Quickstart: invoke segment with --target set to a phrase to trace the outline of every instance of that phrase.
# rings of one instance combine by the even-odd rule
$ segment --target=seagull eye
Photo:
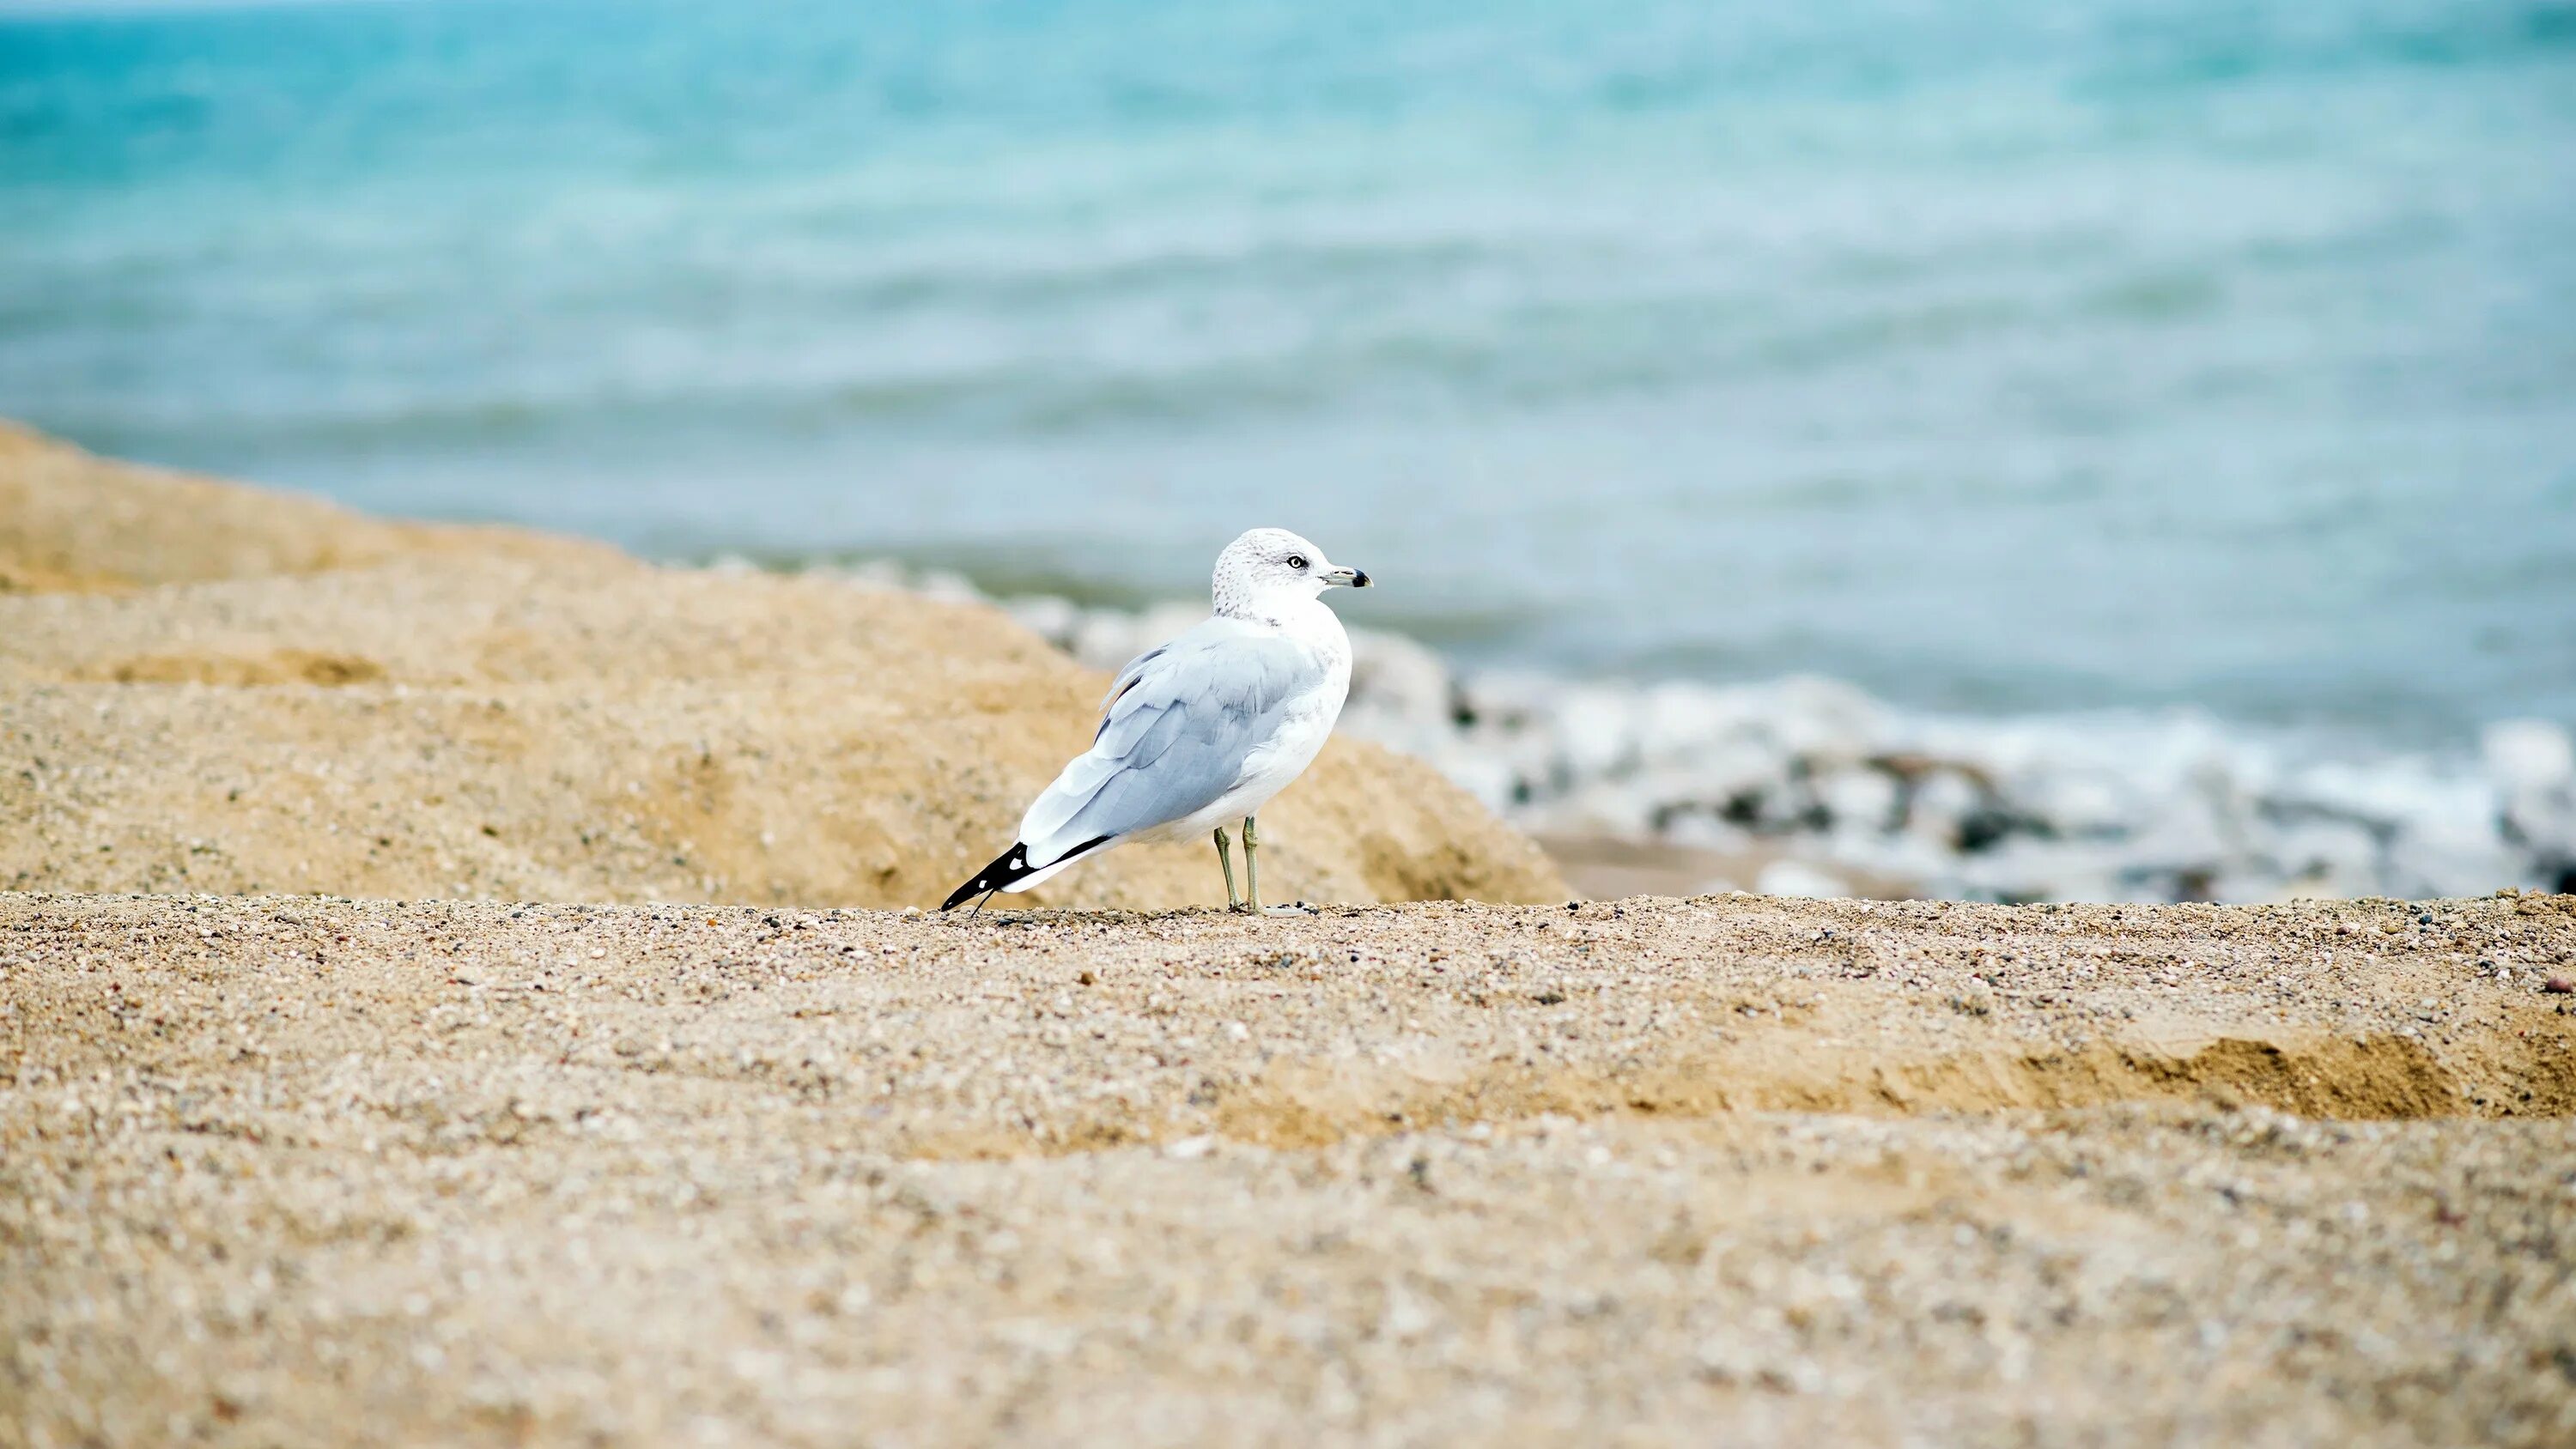
[[[1288,566],[1295,570],[1302,571],[1308,567],[1308,561],[1303,555],[1291,554],[1286,559]]]

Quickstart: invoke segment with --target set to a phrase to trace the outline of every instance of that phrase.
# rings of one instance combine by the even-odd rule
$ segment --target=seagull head
[[[1214,575],[1214,598],[1219,614],[1259,613],[1267,605],[1286,599],[1307,600],[1335,586],[1368,587],[1371,581],[1366,571],[1335,565],[1311,541],[1285,529],[1261,528],[1243,533],[1218,555]]]

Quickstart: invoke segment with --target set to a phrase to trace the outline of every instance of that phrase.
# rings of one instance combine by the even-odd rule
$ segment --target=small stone
[[[2528,719],[2500,722],[2488,727],[2480,744],[2489,776],[2508,797],[2541,793],[2563,788],[2576,779],[2576,742],[2565,729],[2552,722]]]
[[[1782,859],[1763,867],[1755,883],[1757,893],[1769,896],[1815,898],[1848,897],[1851,892],[1850,886],[1839,875],[1799,861]]]
[[[2543,991],[2554,994],[2565,994],[2576,993],[2576,982],[2565,976],[2559,975],[2552,975],[2544,982]]]

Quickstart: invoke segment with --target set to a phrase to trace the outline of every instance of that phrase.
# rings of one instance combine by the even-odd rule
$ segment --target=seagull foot
[[[1320,915],[1320,908],[1301,902],[1293,904],[1281,905],[1262,908],[1260,914],[1270,917],[1296,917]]]

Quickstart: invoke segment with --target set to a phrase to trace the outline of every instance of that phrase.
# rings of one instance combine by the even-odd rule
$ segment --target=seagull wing
[[[1217,801],[1243,777],[1248,759],[1275,734],[1286,706],[1314,687],[1324,673],[1320,660],[1275,631],[1233,619],[1212,618],[1130,663],[1116,678],[1091,749],[1073,761],[1030,807],[1018,831],[1030,868],[1041,868],[1079,849],[1181,820]]]

